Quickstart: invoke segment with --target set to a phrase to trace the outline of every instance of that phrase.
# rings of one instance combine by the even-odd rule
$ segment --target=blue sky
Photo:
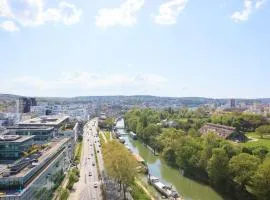
[[[0,0],[0,93],[12,93],[33,96],[68,96],[91,95],[125,95],[146,94],[162,96],[186,96],[223,97],[227,98],[234,97],[250,98],[263,97],[270,97],[270,2],[266,0],[209,0],[205,1],[185,0],[157,0],[153,1],[137,0]]]

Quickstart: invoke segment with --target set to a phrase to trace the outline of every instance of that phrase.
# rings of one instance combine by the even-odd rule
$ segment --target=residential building
[[[228,139],[237,141],[241,141],[245,140],[245,139],[244,135],[236,130],[236,128],[228,126],[221,125],[219,124],[207,123],[202,127],[201,127],[199,131],[202,135],[207,134],[211,132],[214,133],[220,137],[225,138],[223,139]]]

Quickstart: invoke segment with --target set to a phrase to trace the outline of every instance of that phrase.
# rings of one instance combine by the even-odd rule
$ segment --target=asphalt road
[[[77,183],[75,188],[76,190],[75,194],[70,196],[70,200],[80,199],[81,200],[102,200],[101,185],[101,181],[99,180],[97,168],[97,164],[95,159],[94,146],[95,144],[96,149],[100,149],[98,139],[98,137],[96,137],[97,119],[94,119],[90,121],[84,126],[83,143],[83,148],[81,161],[80,165],[80,178],[78,183]]]

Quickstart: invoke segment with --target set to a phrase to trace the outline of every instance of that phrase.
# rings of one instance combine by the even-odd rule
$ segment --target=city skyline
[[[217,1],[211,0],[207,3],[184,0],[175,0],[148,2],[141,0],[116,0],[108,2],[102,1],[97,2],[80,0],[54,1],[37,0],[25,1],[0,0],[0,64],[1,68],[0,83],[0,93],[16,94],[26,96],[43,96],[58,97],[124,95],[146,95],[184,97],[197,96],[215,98],[267,98],[270,91],[268,84],[270,72],[268,56],[270,52],[269,26],[270,8],[268,1],[261,0]]]

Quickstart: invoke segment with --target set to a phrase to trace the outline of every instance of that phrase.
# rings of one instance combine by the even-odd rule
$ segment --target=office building
[[[58,139],[55,139],[48,143],[48,146],[44,149],[40,151],[23,158],[17,162],[11,165],[7,165],[1,166],[0,175],[0,200],[26,200],[49,199],[51,196],[57,183],[57,179],[62,176],[68,169],[71,163],[73,156],[74,144],[74,140],[71,138],[62,138]]]
[[[24,151],[25,152],[29,150],[27,149],[30,149],[33,143],[33,140],[34,136],[29,136],[9,135],[0,135],[0,163],[4,163],[11,160],[15,160],[21,157]]]
[[[60,128],[61,126],[65,126],[69,119],[69,117],[67,116],[57,115],[54,115],[50,116],[43,116],[26,120],[18,123],[18,126],[29,127],[34,127],[45,126],[54,127],[55,129],[56,130]]]
[[[6,135],[13,135],[30,136],[34,136],[34,138],[33,138],[36,143],[45,143],[49,141],[53,138],[55,137],[55,132],[54,127],[40,126],[33,127],[23,126],[13,126],[11,127],[7,127],[7,131]]]

